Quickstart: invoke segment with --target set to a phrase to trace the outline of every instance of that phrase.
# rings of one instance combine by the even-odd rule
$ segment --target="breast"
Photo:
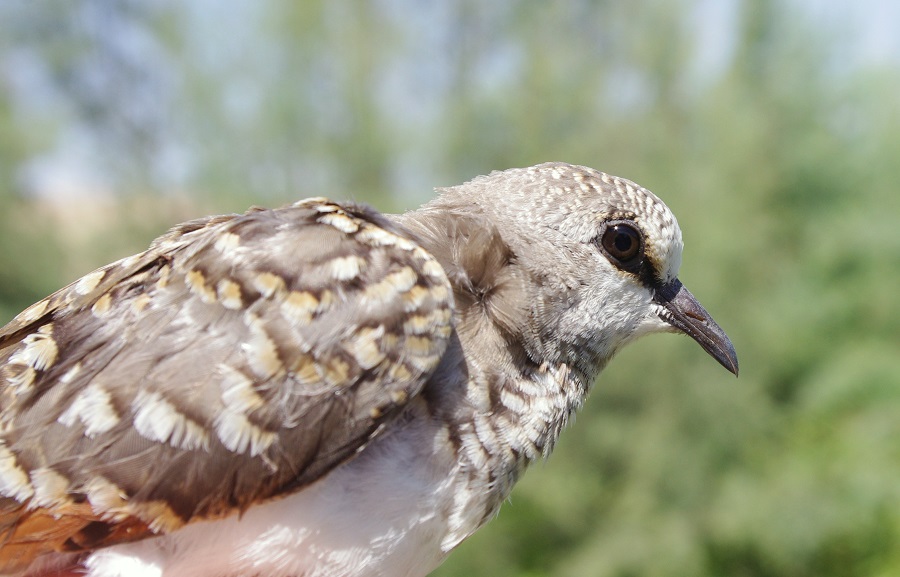
[[[424,576],[436,568],[453,547],[483,524],[484,496],[475,488],[471,471],[462,471],[443,425],[422,414],[424,407],[410,409],[415,413],[364,449],[359,455],[318,482],[291,496],[250,508],[242,516],[191,524],[169,535],[97,551],[86,560],[90,577],[183,577],[225,577],[252,574],[280,577]]]

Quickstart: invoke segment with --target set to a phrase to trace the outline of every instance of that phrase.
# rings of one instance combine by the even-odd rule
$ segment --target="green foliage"
[[[148,174],[117,186],[136,197],[106,219],[117,223],[75,251],[68,237],[16,193],[16,169],[50,146],[54,123],[24,123],[0,91],[0,311],[5,317],[93,266],[137,249],[171,223],[210,211],[241,210],[246,203],[275,204],[310,194],[366,200],[383,209],[408,207],[429,198],[428,186],[454,183],[491,170],[555,159],[582,163],[633,179],[660,194],[677,214],[687,242],[681,277],[732,337],[741,360],[741,378],[735,382],[690,340],[658,335],[633,345],[611,364],[548,464],[532,467],[496,520],[454,553],[436,575],[655,577],[677,576],[800,577],[900,575],[900,311],[896,297],[900,281],[900,108],[898,67],[839,66],[858,37],[812,24],[792,3],[740,1],[733,36],[718,69],[697,69],[700,47],[695,40],[710,1],[659,2],[482,3],[463,0],[429,8],[339,1],[299,3],[269,2],[243,16],[235,34],[199,23],[174,4],[143,24],[169,51],[166,74],[177,79],[159,132],[174,134],[189,153],[192,168],[180,187],[193,193],[182,200]],[[51,42],[46,57],[64,79],[69,56]],[[77,100],[77,84],[62,91]]]

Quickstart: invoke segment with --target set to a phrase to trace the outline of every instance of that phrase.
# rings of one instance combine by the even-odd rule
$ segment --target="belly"
[[[168,535],[93,552],[85,561],[91,577],[341,577],[371,576],[416,577],[427,575],[445,558],[449,550],[474,531],[484,520],[484,506],[475,506],[479,492],[472,484],[471,471],[462,471],[440,425],[420,419],[374,442],[355,458],[316,483],[295,494],[251,508],[243,516],[191,524]]]

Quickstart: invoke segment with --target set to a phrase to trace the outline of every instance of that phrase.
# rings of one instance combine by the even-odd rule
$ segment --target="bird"
[[[492,518],[530,463],[546,458],[604,367],[621,348],[642,335],[663,332],[686,334],[736,377],[738,358],[729,337],[678,279],[684,240],[673,213],[655,194],[633,182],[588,167],[552,162],[499,171],[444,189],[419,209],[391,216],[359,203],[310,198],[280,208],[196,219],[171,228],[142,252],[97,269],[20,313],[0,331],[0,574],[17,576],[162,577],[298,577],[425,576],[456,547]]]

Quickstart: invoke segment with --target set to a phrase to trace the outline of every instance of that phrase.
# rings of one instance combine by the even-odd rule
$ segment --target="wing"
[[[253,210],[243,215],[209,218],[184,224],[154,242],[148,251],[97,270],[24,311],[0,332],[0,572],[24,565],[42,552],[90,549],[175,529],[190,521],[234,514],[255,503],[301,489],[360,451],[419,391],[439,362],[451,333],[452,295],[444,269],[403,230],[368,208],[313,199],[277,210]]]

